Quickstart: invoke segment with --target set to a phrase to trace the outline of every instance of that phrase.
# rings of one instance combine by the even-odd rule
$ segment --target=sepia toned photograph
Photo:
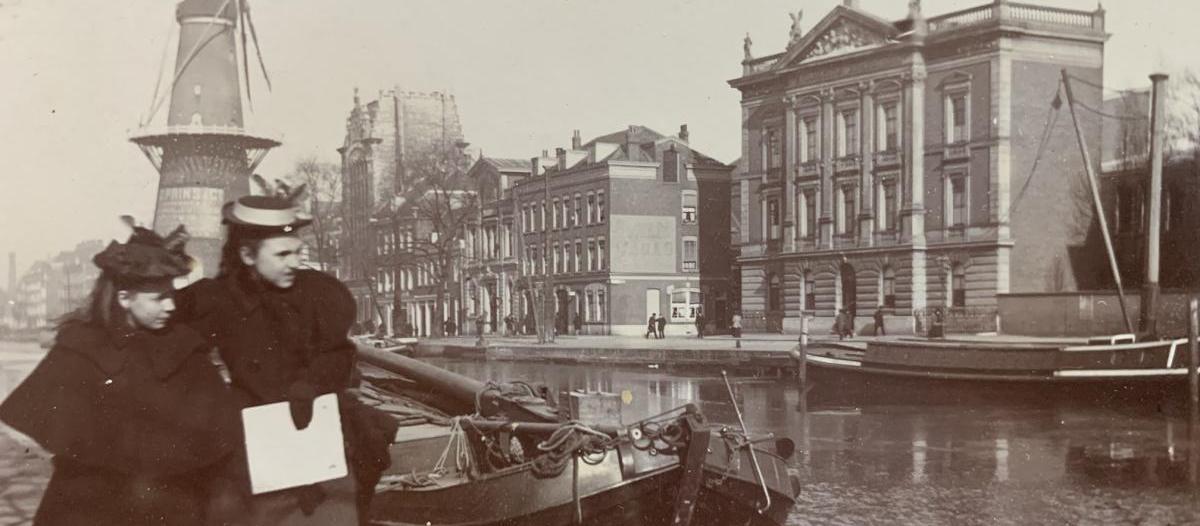
[[[1200,30],[1200,3],[1120,0],[353,0],[0,0],[0,526],[679,526],[1200,524]]]

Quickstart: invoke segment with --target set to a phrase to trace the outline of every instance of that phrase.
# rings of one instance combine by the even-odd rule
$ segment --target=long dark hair
[[[87,302],[76,309],[58,318],[56,328],[61,329],[68,325],[78,323],[104,328],[115,328],[124,322],[124,310],[118,302],[117,294],[119,290],[113,275],[107,271],[102,271],[95,281],[93,288],[88,297]]]
[[[227,232],[227,238],[222,248],[217,277],[220,278],[237,275],[244,265],[240,256],[241,247],[247,247],[256,252],[263,242],[264,237],[240,228],[228,227]]]

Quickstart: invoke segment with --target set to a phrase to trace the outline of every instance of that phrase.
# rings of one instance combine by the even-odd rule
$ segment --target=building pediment
[[[776,62],[775,69],[782,69],[808,61],[853,52],[858,50],[885,44],[893,40],[898,32],[894,26],[888,22],[857,10],[843,6],[837,6],[809,32],[791,44],[783,58]]]

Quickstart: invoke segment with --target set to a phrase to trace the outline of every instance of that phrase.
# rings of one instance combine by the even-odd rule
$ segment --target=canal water
[[[1200,493],[1190,481],[1189,428],[1179,396],[1109,399],[1024,389],[928,388],[846,385],[817,377],[803,395],[791,381],[733,378],[736,393],[751,432],[790,437],[799,446],[791,462],[803,481],[803,491],[788,524],[901,524],[942,525],[1001,524],[1200,524]],[[582,389],[631,394],[622,414],[628,422],[688,403],[697,404],[710,421],[735,424],[736,418],[721,377],[646,368],[615,368],[554,364],[437,360],[441,366],[482,380],[542,382],[556,391]],[[47,458],[0,432],[0,524],[28,524],[50,470]],[[21,380],[44,353],[36,345],[0,343],[0,399]]]
[[[1200,524],[1200,491],[1191,480],[1187,414],[1178,397],[1161,395],[1101,397],[1070,392],[1004,388],[845,385],[816,377],[803,395],[792,381],[734,378],[733,383],[750,432],[790,437],[798,446],[792,463],[803,481],[802,493],[788,524],[954,524]],[[482,380],[542,382],[556,391],[582,389],[631,394],[622,414],[628,422],[688,403],[697,404],[711,422],[736,423],[734,410],[720,376],[676,373],[647,368],[614,368],[552,364],[440,360],[439,365]]]

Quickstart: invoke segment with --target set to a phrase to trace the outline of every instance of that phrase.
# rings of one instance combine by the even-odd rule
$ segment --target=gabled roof
[[[797,42],[791,45],[783,57],[776,61],[772,69],[779,70],[815,57],[837,54],[874,45],[887,43],[895,38],[899,32],[892,23],[869,13],[843,5],[838,5]]]
[[[629,129],[619,131],[596,137],[586,143],[585,148],[596,143],[612,143],[623,144],[627,142],[627,134],[632,130],[632,142],[638,143],[653,142],[665,137],[664,135],[646,127],[639,125],[630,125]]]
[[[526,159],[496,158],[490,157],[482,157],[480,161],[490,164],[500,171],[519,171],[527,173],[531,170],[531,164],[530,160]]]

